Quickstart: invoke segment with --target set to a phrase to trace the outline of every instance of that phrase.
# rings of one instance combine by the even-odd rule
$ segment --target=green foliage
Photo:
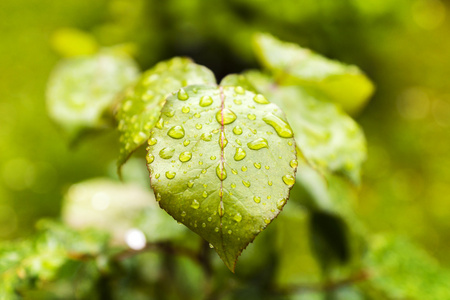
[[[164,104],[166,95],[173,91],[185,86],[195,84],[215,84],[215,78],[213,73],[205,67],[197,65],[187,58],[173,58],[173,59],[159,63],[154,67],[144,73],[136,84],[126,92],[117,111],[116,118],[118,122],[118,128],[121,134],[120,140],[121,146],[118,162],[119,170],[121,166],[137,148],[145,143],[149,137],[150,131],[154,126],[159,118],[160,112]]]
[[[361,286],[377,297],[381,297],[391,299],[446,299],[450,298],[450,272],[440,267],[434,259],[409,241],[391,236],[376,236],[371,241],[371,252],[367,255],[365,263],[368,267],[369,277],[368,281],[362,284]]]
[[[123,81],[122,71],[95,74],[96,67],[81,62],[88,58],[74,58],[53,75],[49,87],[49,108],[54,118],[73,136],[84,130],[102,128],[114,122],[111,114],[114,109],[120,135],[119,169],[132,153],[149,140],[147,159],[156,199],[151,192],[133,184],[121,184],[108,179],[90,180],[73,185],[64,199],[63,218],[65,224],[46,225],[36,240],[3,246],[0,256],[5,276],[4,285],[7,299],[15,297],[34,299],[100,298],[105,299],[201,299],[365,299],[430,298],[428,291],[438,299],[448,297],[444,289],[448,275],[421,251],[396,239],[374,242],[354,212],[355,188],[346,179],[359,184],[362,164],[366,157],[365,138],[359,126],[340,109],[353,114],[362,108],[373,91],[373,85],[358,68],[327,59],[297,45],[279,41],[266,34],[256,34],[253,47],[266,72],[251,71],[225,77],[217,88],[212,72],[186,58],[175,58],[159,63],[136,81],[130,76]],[[275,5],[262,5],[256,1],[209,2],[169,0],[164,3],[138,0],[124,1],[111,1],[110,9],[114,20],[95,28],[93,33],[103,42],[114,44],[131,40],[138,46],[139,61],[153,62],[165,44],[182,44],[181,50],[165,52],[164,58],[184,51],[206,57],[198,35],[191,36],[183,31],[193,30],[220,42],[213,48],[205,47],[213,62],[221,56],[219,50],[234,51],[244,60],[251,56],[249,38],[257,24],[272,24],[274,19],[296,25],[315,18],[322,24],[324,14],[351,11],[343,8],[368,7],[364,1],[329,2],[305,1],[300,11],[292,9],[292,2],[283,0]],[[62,30],[53,36],[53,47],[64,56],[91,54],[99,46],[92,36],[76,30]],[[231,275],[216,256],[210,257],[208,244],[199,247],[200,238],[187,229],[194,231],[211,243],[229,268],[233,270],[237,256],[276,215],[276,220],[242,254],[236,275]],[[253,151],[251,142],[269,131],[273,134],[264,138],[269,146]],[[280,137],[274,133],[288,123],[292,126],[296,142],[290,137]],[[125,237],[134,232],[145,242],[140,250]],[[298,163],[297,180],[284,213],[277,216],[289,195]],[[247,9],[256,7],[262,14],[248,22]],[[89,88],[98,79],[108,79],[108,83]],[[158,206],[155,200],[179,222],[187,226],[178,224]],[[133,172],[135,181],[147,180],[138,172]],[[388,5],[381,0],[377,10],[383,10]],[[42,236],[52,236],[51,243],[43,242]],[[67,282],[78,282],[82,288],[72,287]],[[226,117],[237,119],[225,125]],[[134,68],[115,62],[126,70]],[[277,22],[272,30],[285,26]],[[86,106],[81,107],[79,99],[86,100]],[[139,254],[142,250],[159,252]],[[160,26],[165,32],[165,36],[159,34]],[[402,252],[412,253],[404,259]],[[324,22],[324,28],[335,26]],[[101,232],[94,234],[90,226]],[[402,276],[397,269],[411,276]],[[212,8],[216,13],[204,13]],[[425,278],[440,278],[435,282]]]
[[[151,175],[152,185],[161,206],[178,221],[182,223],[211,243],[229,268],[234,271],[235,261],[244,248],[279,214],[289,196],[289,190],[295,182],[296,156],[292,130],[284,119],[282,111],[275,104],[270,104],[264,96],[246,91],[240,86],[217,87],[199,86],[194,85],[180,90],[167,98],[161,117],[152,133],[149,143],[147,159]]]
[[[49,81],[47,91],[47,105],[51,118],[59,124],[73,140],[83,131],[104,128],[110,126],[110,119],[107,115],[112,113],[108,110],[112,106],[118,93],[137,78],[139,71],[134,61],[123,53],[118,53],[112,49],[103,51],[95,55],[74,57],[63,61],[56,67]]]
[[[40,290],[40,297],[55,297],[54,293],[50,291],[46,291],[49,286],[49,282],[57,280],[65,281],[73,279],[83,281],[83,278],[61,278],[60,270],[66,267],[72,268],[71,264],[77,261],[81,261],[86,258],[98,256],[105,252],[106,248],[107,235],[98,231],[74,231],[60,224],[48,221],[42,221],[37,225],[41,233],[32,240],[3,245],[0,249],[0,299],[21,299],[31,290]],[[98,272],[89,274],[87,285],[92,285],[93,281],[98,274]],[[87,287],[83,287],[78,290],[79,293],[86,293],[82,289]],[[82,281],[79,286],[83,286]]]
[[[336,61],[329,60],[307,49],[302,48],[295,44],[280,41],[268,34],[257,34],[254,38],[254,45],[256,54],[263,65],[274,72],[275,78],[277,83],[286,85],[299,84],[312,90],[339,104],[347,111],[351,113],[355,113],[361,109],[372,94],[374,87],[370,80],[355,66],[348,66]]]

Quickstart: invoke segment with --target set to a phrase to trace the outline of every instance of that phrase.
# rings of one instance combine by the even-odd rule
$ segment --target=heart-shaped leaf
[[[274,72],[277,78],[277,82],[283,84],[298,84],[312,88],[327,96],[331,100],[340,104],[347,112],[354,113],[360,110],[365,104],[374,91],[374,86],[370,80],[362,73],[360,69],[352,65],[346,65],[337,61],[328,59],[308,49],[303,48],[293,43],[283,42],[268,34],[260,34],[254,35],[254,48],[257,56],[263,65]]]
[[[185,86],[195,84],[216,84],[214,75],[208,68],[193,63],[191,59],[176,57],[175,58],[161,62],[151,69],[145,72],[135,86],[129,89],[125,94],[118,109],[116,116],[120,133],[120,141],[121,147],[118,162],[119,169],[136,149],[146,142],[149,137],[151,130],[159,118],[160,114],[165,98],[168,94]]]
[[[293,133],[282,112],[276,105],[268,102],[264,96],[247,91],[241,87],[229,87],[189,86],[168,97],[160,118],[153,130],[149,143],[147,159],[149,170],[151,174],[151,183],[161,207],[176,219],[211,243],[230,270],[234,271],[237,258],[243,250],[280,212],[289,196],[289,191],[294,183],[297,163]]]
[[[137,65],[130,57],[111,51],[105,50],[96,55],[76,57],[64,60],[59,64],[53,72],[49,81],[47,89],[47,105],[50,116],[68,132],[72,139],[76,138],[80,131],[87,129],[98,129],[106,126],[110,121],[102,118],[104,114],[113,103],[118,93],[129,84],[133,82],[137,77],[139,73]]]
[[[360,179],[361,167],[366,158],[366,144],[363,132],[356,122],[333,103],[319,100],[304,89],[298,86],[278,86],[272,78],[257,71],[252,71],[245,74],[249,81],[257,88],[258,92],[263,93],[271,101],[278,105],[286,112],[287,118],[294,131],[297,144],[308,161],[315,168],[343,174],[357,184]]]

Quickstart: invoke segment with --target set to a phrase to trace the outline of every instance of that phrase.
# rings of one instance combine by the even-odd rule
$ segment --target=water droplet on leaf
[[[177,125],[171,128],[170,129],[167,134],[169,136],[176,139],[180,139],[184,137],[185,136],[185,132],[183,127],[179,125]]]

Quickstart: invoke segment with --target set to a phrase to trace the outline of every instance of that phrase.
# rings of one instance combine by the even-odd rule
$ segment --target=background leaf
[[[258,58],[263,65],[274,72],[277,83],[290,85],[291,84],[300,85],[311,88],[316,91],[321,95],[325,96],[324,100],[330,99],[343,107],[347,112],[352,113],[359,111],[363,107],[374,91],[374,87],[370,80],[355,66],[346,65],[340,62],[331,60],[319,55],[308,49],[303,48],[293,43],[283,42],[268,34],[261,34],[254,34],[254,50]]]
[[[47,106],[50,117],[66,131],[72,139],[76,138],[81,131],[104,128],[110,125],[111,120],[105,117],[119,92],[136,79],[139,73],[136,63],[129,57],[122,53],[110,50],[104,50],[95,55],[75,57],[63,60],[54,70],[49,80],[47,88]]]
[[[118,128],[121,134],[120,139],[121,147],[118,162],[119,168],[137,148],[145,143],[149,137],[150,131],[153,127],[158,119],[166,96],[171,92],[188,85],[195,84],[207,84],[216,85],[214,74],[205,67],[197,65],[187,58],[176,57],[167,61],[163,61],[144,73],[134,87],[128,89],[122,99],[116,115],[118,123]]]
[[[80,230],[88,228],[94,228],[108,233],[112,236],[111,244],[126,246],[129,242],[130,234],[137,230],[145,234],[145,242],[156,242],[174,240],[185,235],[188,230],[173,221],[174,220],[159,208],[151,191],[143,188],[136,184],[132,183],[127,184],[102,178],[98,178],[72,185],[65,197],[62,215],[64,221],[73,228]]]
[[[292,130],[284,120],[283,112],[275,105],[270,103],[261,95],[257,95],[240,87],[225,87],[189,86],[168,97],[159,121],[153,130],[149,143],[147,159],[151,176],[151,182],[161,207],[176,219],[211,243],[227,266],[233,271],[238,254],[276,217],[289,197],[289,189],[293,186],[296,167],[296,156]]]

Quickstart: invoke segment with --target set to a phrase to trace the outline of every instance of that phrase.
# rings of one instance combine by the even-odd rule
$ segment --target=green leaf
[[[164,105],[165,97],[171,92],[185,86],[195,84],[216,84],[214,75],[208,68],[193,63],[191,59],[176,57],[175,58],[161,62],[151,69],[145,72],[135,86],[129,89],[121,100],[116,116],[120,133],[120,143],[121,145],[118,163],[119,170],[133,152],[147,141],[151,130],[159,118],[162,106]]]
[[[76,138],[79,133],[84,130],[100,129],[108,126],[111,122],[111,120],[104,118],[118,93],[137,78],[139,71],[135,62],[128,56],[111,51],[105,50],[96,55],[76,57],[64,60],[56,67],[51,76],[47,88],[47,105],[50,117],[61,126],[69,135],[72,139]]]
[[[285,121],[282,111],[275,105],[268,102],[264,96],[247,91],[241,87],[224,87],[190,86],[168,97],[159,120],[152,132],[152,136],[149,140],[147,160],[151,176],[151,183],[161,207],[176,219],[211,243],[228,268],[233,271],[237,258],[242,251],[279,213],[289,196],[289,190],[294,185],[296,151],[291,129]]]
[[[368,291],[378,295],[382,294],[381,299],[409,299],[413,300],[426,299],[450,299],[450,271],[446,269],[441,268],[436,260],[431,257],[424,251],[405,239],[392,236],[378,236],[371,240],[371,250],[365,260],[369,277],[367,282],[362,284]]]
[[[264,66],[271,70],[275,73],[278,83],[290,85],[290,84],[299,85],[312,88],[321,93],[331,100],[339,104],[349,113],[354,113],[360,110],[365,104],[374,91],[374,86],[370,80],[355,66],[351,65],[346,65],[337,61],[331,60],[319,55],[308,49],[303,48],[293,43],[283,42],[268,34],[259,33],[254,36],[254,50],[258,58]]]
[[[345,175],[355,183],[359,183],[362,164],[366,158],[366,144],[363,132],[356,122],[335,105],[319,100],[303,88],[296,86],[279,86],[268,76],[256,71],[252,71],[245,74],[249,81],[263,94],[286,112],[287,119],[293,128],[297,144],[309,163],[315,168],[324,172],[329,171]]]

